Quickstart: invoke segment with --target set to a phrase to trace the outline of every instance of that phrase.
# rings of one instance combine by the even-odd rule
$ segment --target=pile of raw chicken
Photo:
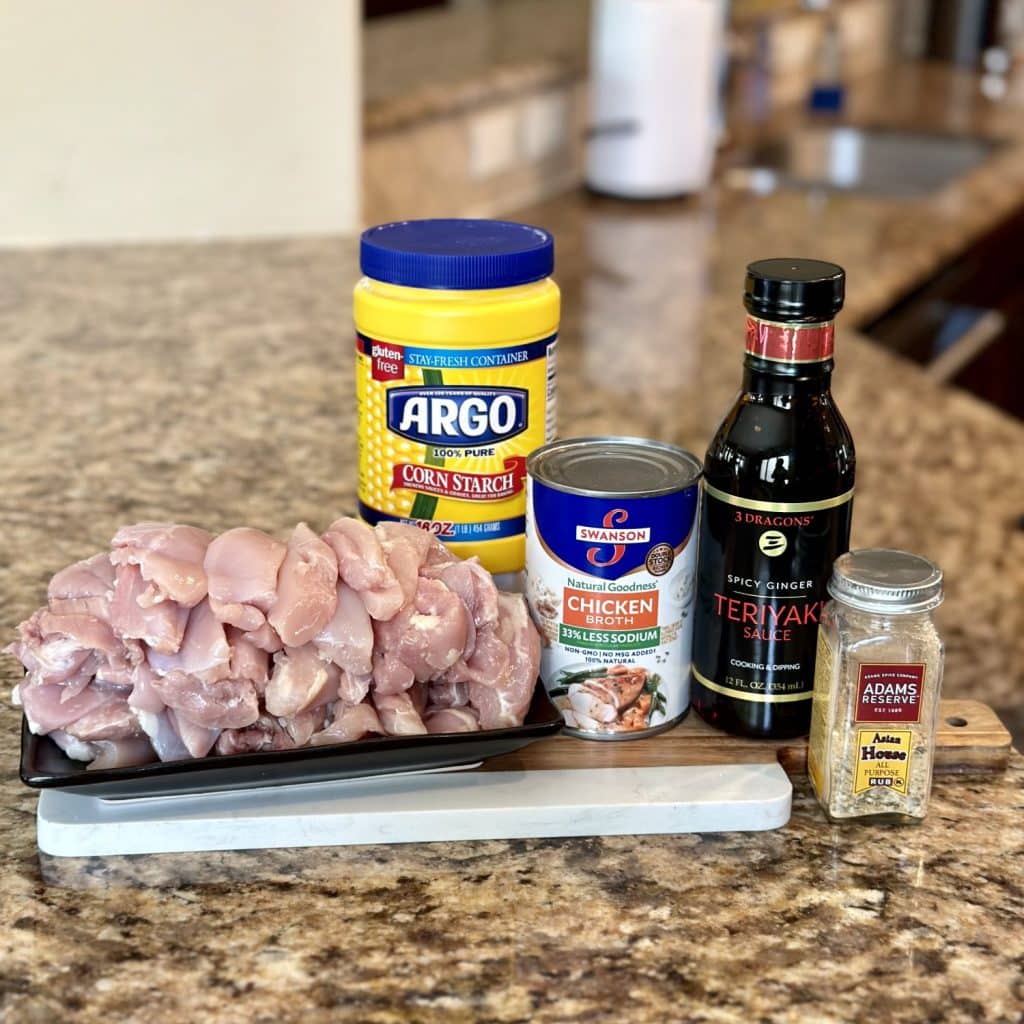
[[[353,518],[340,518],[320,537],[300,523],[286,544],[252,528],[232,529],[216,537],[192,526],[146,522],[119,530],[107,551],[58,572],[48,586],[48,603],[18,627],[18,638],[8,647],[28,672],[13,694],[34,733],[48,735],[71,757],[97,768],[352,741],[366,736],[464,732],[522,724],[539,668],[540,640],[521,596],[498,591],[490,574],[474,559],[458,560],[430,534],[414,526],[385,522],[373,528]]]

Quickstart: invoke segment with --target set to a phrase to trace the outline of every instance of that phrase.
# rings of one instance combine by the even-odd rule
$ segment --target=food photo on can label
[[[641,666],[614,665],[608,668],[581,667],[575,670],[568,668],[562,670],[547,691],[562,713],[567,726],[594,732],[619,733],[643,731],[664,720],[666,707],[660,676]]]

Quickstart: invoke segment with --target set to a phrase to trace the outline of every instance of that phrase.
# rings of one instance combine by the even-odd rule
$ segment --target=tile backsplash
[[[368,224],[415,216],[494,216],[574,186],[579,181],[585,120],[585,88],[582,80],[569,78],[551,68],[538,65],[518,88],[497,87],[485,100],[472,97],[451,113],[409,118],[395,127],[368,133],[364,148],[364,217]]]
[[[363,212],[367,224],[417,215],[498,215],[580,183],[587,118],[586,74],[590,0],[461,0],[447,8],[371,22],[364,34],[364,95]],[[810,85],[825,19],[788,0],[737,6],[729,44],[738,65],[764,60],[770,107],[798,101]],[[893,13],[900,0],[838,0],[837,9],[843,45],[843,74],[857,75],[890,59]]]
[[[591,0],[462,0],[447,7],[369,22],[364,31],[364,97],[370,108],[403,97],[413,90],[459,84],[475,77],[488,75],[496,66],[519,65],[548,60],[579,68],[585,66]]]

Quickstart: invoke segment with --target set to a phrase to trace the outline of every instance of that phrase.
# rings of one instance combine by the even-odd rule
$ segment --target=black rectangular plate
[[[21,780],[30,787],[72,789],[90,795],[110,799],[167,796],[377,776],[466,765],[513,751],[560,731],[563,723],[561,714],[553,705],[539,682],[522,726],[476,732],[372,738],[334,745],[228,755],[149,764],[126,768],[88,771],[83,763],[69,759],[49,737],[32,734],[23,719],[20,770]]]

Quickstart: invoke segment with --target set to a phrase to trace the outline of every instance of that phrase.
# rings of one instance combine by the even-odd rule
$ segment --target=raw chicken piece
[[[336,591],[336,607],[332,617],[315,637],[313,641],[320,657],[332,662],[347,673],[357,676],[367,676],[373,671],[372,658],[374,637],[370,616],[358,594],[347,583],[339,582]]]
[[[178,734],[190,757],[195,758],[205,757],[213,747],[221,733],[221,728],[206,726],[197,723],[188,716],[174,709],[168,709],[166,715]]]
[[[389,735],[406,735],[425,734],[427,730],[408,693],[392,694],[382,694],[376,693],[373,697],[373,702],[385,733]]]
[[[135,711],[149,712],[155,714],[160,713],[165,707],[154,684],[158,677],[147,664],[143,663],[135,668],[132,674],[132,689],[127,699],[130,707]]]
[[[373,679],[372,675],[353,675],[341,670],[338,685],[337,697],[344,705],[353,705],[361,703],[366,697],[372,684]]]
[[[102,659],[97,667],[95,682],[122,687],[129,693],[134,684],[137,667],[145,662],[145,649],[142,643],[134,639],[122,639],[120,652],[115,656]]]
[[[122,695],[108,695],[107,701],[66,725],[63,730],[68,734],[83,741],[115,740],[132,738],[142,735],[142,731],[132,710]]]
[[[130,679],[126,682],[114,681],[98,676],[89,684],[99,692],[107,693],[111,698],[126,699],[130,696],[134,684]],[[107,669],[103,669],[105,674]]]
[[[481,629],[477,634],[472,654],[468,658],[460,658],[448,671],[443,678],[447,681],[469,684],[478,683],[486,685],[502,676],[508,669],[510,658],[509,648],[499,637],[495,628]]]
[[[454,733],[479,731],[480,725],[477,716],[471,709],[462,707],[452,707],[450,708],[428,708],[424,718],[424,722],[429,733]]]
[[[267,614],[267,620],[287,647],[298,647],[313,639],[331,620],[336,610],[338,574],[337,557],[331,547],[314,534],[305,523],[300,523],[294,531],[278,574],[275,600]]]
[[[70,759],[86,762],[92,761],[98,753],[97,748],[92,744],[78,739],[60,730],[54,730],[47,735]]]
[[[205,555],[204,566],[208,579],[210,605],[219,620],[247,631],[258,630],[266,621],[265,614],[275,603],[278,573],[287,551],[287,547],[261,531],[249,528],[236,528],[221,534],[210,543]]]
[[[336,706],[334,716],[329,726],[324,730],[313,735],[309,743],[314,746],[347,742],[357,740],[370,733],[383,735],[385,731],[373,706],[368,703],[361,703],[353,706]]]
[[[59,730],[48,735],[72,760],[90,762],[87,770],[97,770],[121,768],[150,763],[154,758],[154,752],[148,740],[143,736],[114,740],[103,740],[92,742],[85,742]]]
[[[539,660],[539,639],[521,597],[498,593],[491,578],[475,559],[460,562],[429,533],[409,524],[389,522],[374,528],[345,517],[333,523],[322,541],[304,524],[298,524],[287,547],[254,529],[231,530],[212,541],[203,531],[166,524],[143,524],[118,531],[112,556],[97,555],[56,574],[49,587],[49,604],[22,623],[10,648],[29,672],[14,692],[33,731],[53,734],[64,750],[97,766],[133,763],[154,755],[164,760],[346,741],[368,734],[423,735],[508,726],[521,722],[532,696]],[[575,685],[565,701],[565,715],[585,725],[619,714],[609,727],[626,727],[626,714],[642,713],[644,678],[618,665],[601,678]]]
[[[326,705],[321,706],[305,711],[291,718],[279,718],[279,723],[297,747],[309,745],[312,736],[322,729],[329,713]]]
[[[415,677],[412,669],[399,658],[397,651],[387,651],[378,649],[374,653],[373,683],[375,692],[383,694],[395,694],[403,692],[413,685]]]
[[[540,637],[528,614],[525,600],[521,594],[498,593],[499,619],[495,635],[508,649],[508,662],[500,676],[488,681],[470,681],[469,688],[471,705],[479,712],[481,728],[486,729],[514,726],[521,723],[530,704],[538,674],[540,659]]]
[[[425,566],[420,570],[423,576],[440,580],[454,593],[458,595],[466,607],[470,617],[466,643],[461,656],[463,660],[471,659],[475,649],[478,631],[494,627],[498,618],[498,591],[492,578],[475,557],[465,561],[457,561]]]
[[[154,650],[166,654],[173,654],[179,650],[189,616],[189,610],[173,601],[144,605],[143,598],[147,591],[147,585],[138,566],[133,563],[117,566],[115,577],[115,584],[109,610],[110,621],[114,631],[119,638],[141,640]]]
[[[181,672],[174,672],[153,681],[153,686],[165,705],[187,717],[193,724],[209,729],[243,728],[255,722],[260,714],[258,698],[253,683],[245,680],[223,679],[212,683]]]
[[[111,698],[109,693],[89,686],[71,698],[64,699],[64,687],[30,680],[16,686],[12,694],[13,703],[22,706],[31,732],[38,735],[49,733],[55,730],[64,730],[83,716],[109,702]]]
[[[190,755],[178,732],[170,709],[164,708],[158,712],[135,708],[135,714],[155,753],[161,762],[166,762],[187,759]]]
[[[421,574],[430,578],[439,579],[454,593],[460,597],[466,606],[476,627],[481,628],[496,625],[498,618],[498,591],[492,577],[476,557],[470,559],[426,566],[422,569]]]
[[[411,686],[407,692],[414,709],[422,717],[426,711],[428,703],[428,684],[425,682],[416,682]]]
[[[375,531],[379,536],[386,555],[394,552],[396,545],[402,543],[411,547],[416,554],[417,567],[439,566],[459,561],[438,539],[430,530],[411,523],[392,521],[385,521],[378,524]]]
[[[312,644],[297,648],[288,648],[274,656],[274,668],[264,694],[265,706],[270,714],[284,718],[289,718],[316,706],[329,703],[337,698],[340,673],[337,667],[320,660]]]
[[[102,660],[85,638],[46,632],[45,626],[52,622],[52,614],[45,609],[40,609],[18,626],[18,638],[3,650],[18,658],[34,682],[59,685],[67,688],[67,697],[80,693],[90,682]],[[74,620],[101,621],[89,615],[75,615]],[[62,620],[69,617],[61,615]]]
[[[68,614],[56,614],[46,610],[41,610],[38,621],[40,633],[43,637],[63,637],[74,642],[82,649],[100,653],[110,658],[119,658],[124,654],[123,648],[108,622],[89,614],[72,613]]]
[[[215,616],[209,601],[204,599],[190,611],[183,639],[179,650],[173,654],[162,654],[150,649],[147,662],[157,675],[164,676],[174,673],[195,677],[210,682],[226,678],[230,673],[230,649],[222,622]]]
[[[435,708],[446,708],[465,707],[469,702],[468,683],[445,680],[430,683],[428,694],[430,704]]]
[[[209,533],[194,527],[169,523],[146,522],[121,528],[112,539],[111,561],[116,565],[138,565],[143,579],[149,583],[140,596],[140,604],[145,607],[172,600],[186,609],[196,606],[207,594],[207,577],[203,567],[204,557],[212,538]]]
[[[411,670],[415,679],[423,681],[437,678],[460,659],[465,648],[470,619],[464,603],[439,580],[419,578],[414,599],[389,621],[375,623],[374,628],[377,649],[380,653],[380,672],[375,661],[374,677],[378,687],[390,692],[395,692],[385,683],[385,673],[392,669],[396,660]]]
[[[102,552],[87,559],[76,563],[56,573],[51,580],[47,590],[49,609],[55,613],[82,613],[92,615],[104,621],[109,621],[109,608],[114,582],[114,567],[107,552]]]
[[[378,537],[388,565],[394,574],[402,590],[404,603],[413,600],[416,594],[420,570],[425,565],[442,565],[455,559],[429,531],[409,524],[396,522],[381,522],[374,531]]]
[[[261,650],[271,654],[283,649],[284,644],[280,637],[269,623],[265,622],[256,629],[245,632],[245,638]]]
[[[245,729],[232,729],[223,731],[216,742],[216,753],[222,755],[238,754],[260,751],[294,749],[295,743],[275,718],[267,715],[261,715],[257,722]]]
[[[43,607],[18,626],[18,638],[4,650],[19,658],[34,680],[47,683],[62,683],[75,688],[73,692],[79,692],[99,667],[109,661],[119,664],[127,658],[125,650],[108,623],[90,614],[80,613],[56,614]]]
[[[148,739],[144,735],[125,739],[95,741],[90,744],[96,751],[95,757],[89,764],[87,770],[95,770],[114,769],[135,766],[149,763],[154,760],[154,751]]]
[[[258,693],[262,695],[269,677],[269,654],[248,639],[248,635],[243,633],[235,627],[229,627],[225,630],[230,649],[229,672],[230,678],[251,681],[254,685]]]
[[[405,600],[402,588],[386,559],[377,533],[367,524],[349,517],[342,517],[331,524],[324,536],[325,542],[331,546],[337,557],[339,575],[344,582],[358,593],[371,617],[383,621],[391,618],[399,609]]]

